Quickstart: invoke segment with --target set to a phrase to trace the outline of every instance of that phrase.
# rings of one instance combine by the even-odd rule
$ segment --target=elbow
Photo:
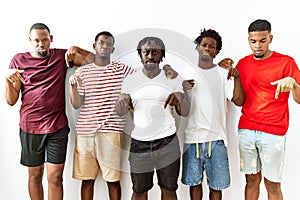
[[[16,101],[13,101],[7,100],[7,104],[10,106],[14,106],[16,103]]]
[[[237,106],[242,106],[244,103],[244,99],[236,99],[238,100],[233,100],[234,104]]]

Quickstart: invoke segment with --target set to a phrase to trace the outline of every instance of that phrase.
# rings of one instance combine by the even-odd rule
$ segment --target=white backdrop
[[[0,74],[1,78],[0,99],[0,199],[11,200],[29,200],[27,189],[27,168],[19,164],[20,154],[19,129],[19,111],[20,101],[13,107],[8,106],[3,98],[4,86],[4,74],[13,55],[19,52],[29,51],[31,47],[28,40],[30,26],[36,22],[42,22],[48,25],[54,37],[52,47],[67,48],[72,45],[76,45],[92,51],[92,44],[97,33],[104,30],[108,30],[121,39],[127,32],[141,30],[145,33],[147,28],[158,30],[173,31],[172,36],[180,36],[191,41],[199,35],[200,29],[209,28],[217,30],[223,38],[223,48],[217,57],[216,62],[225,57],[231,57],[236,61],[246,55],[251,53],[247,41],[247,30],[249,23],[258,18],[264,18],[272,22],[274,39],[270,49],[293,56],[298,64],[300,62],[299,51],[300,41],[296,39],[300,33],[300,28],[295,22],[300,18],[300,14],[295,0],[280,1],[276,0],[268,0],[264,1],[254,0],[246,2],[237,0],[226,0],[204,1],[188,0],[182,1],[160,0],[144,1],[140,0],[80,1],[57,1],[12,0],[0,3],[1,31],[0,44]],[[298,154],[299,129],[300,107],[290,99],[290,127],[287,134],[287,146],[282,187],[285,199],[290,200],[298,199],[297,194],[300,187],[300,158]],[[240,113],[239,109],[229,103],[230,108],[228,121],[229,137],[229,154],[232,186],[225,190],[223,195],[225,200],[243,200],[244,177],[239,171],[239,158],[237,146],[237,124]],[[64,176],[65,200],[80,200],[80,181],[72,179],[72,160],[74,144],[74,125],[76,112],[70,107],[67,94],[67,111],[71,128],[69,138],[68,153]],[[181,56],[181,50],[190,47],[191,58],[196,58],[193,45],[182,46],[182,41],[163,37],[167,48],[175,43],[181,44],[174,47],[183,49],[169,51],[164,61],[171,64],[180,71],[191,66]],[[133,66],[139,65],[139,59],[132,47],[124,49],[128,51],[124,56],[121,51],[125,44],[136,46],[138,40],[119,41],[116,44],[118,49],[113,56]],[[122,181],[122,200],[129,200],[131,195],[131,181],[128,173],[127,152],[124,150]],[[108,199],[108,194],[105,182],[99,176],[95,187],[95,199]],[[183,200],[188,199],[188,187],[181,184],[179,179],[178,197]],[[160,192],[157,184],[149,193],[150,200],[159,200]],[[267,199],[265,191],[262,185],[260,200]],[[74,69],[68,70],[68,76],[73,73]],[[205,199],[208,199],[208,194],[205,188]],[[44,176],[44,186],[47,184]]]

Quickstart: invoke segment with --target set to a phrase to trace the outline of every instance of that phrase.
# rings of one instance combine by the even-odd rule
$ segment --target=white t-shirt
[[[142,68],[136,72],[127,76],[124,81],[122,87],[122,92],[130,95],[132,100],[134,109],[133,118],[134,128],[131,134],[131,137],[137,140],[144,141],[148,141],[163,138],[171,135],[176,132],[175,119],[172,113],[173,107],[168,106],[164,109],[165,102],[170,94],[176,92],[183,92],[182,85],[183,79],[179,76],[174,79],[167,79],[163,71],[152,79],[149,78],[143,73]]]
[[[197,67],[193,73],[189,75],[187,79],[195,79],[195,87],[188,91],[191,105],[190,110],[187,122],[187,126],[185,130],[185,143],[200,143],[219,140],[223,140],[227,146],[227,140],[226,136],[227,134],[226,125],[227,101],[232,99],[233,93],[233,87],[234,85],[233,80],[227,80],[228,71],[220,67],[216,66],[210,69],[202,69]]]

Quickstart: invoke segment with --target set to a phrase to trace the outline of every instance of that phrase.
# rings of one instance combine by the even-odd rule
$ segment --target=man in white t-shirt
[[[197,50],[199,54],[198,65],[194,70],[189,80],[185,80],[183,84],[184,89],[188,95],[191,105],[190,112],[188,118],[187,126],[185,130],[185,139],[183,159],[182,182],[186,185],[190,185],[190,199],[202,199],[202,191],[203,171],[206,170],[207,181],[210,191],[210,199],[222,199],[222,190],[230,186],[230,177],[227,151],[226,128],[226,123],[227,101],[232,101],[240,107],[243,103],[244,97],[238,70],[232,67],[226,70],[213,63],[214,57],[218,54],[222,47],[222,40],[220,35],[214,30],[205,30],[205,28],[195,40]]]
[[[131,177],[133,185],[133,192],[132,199],[147,199],[148,192],[153,186],[153,179],[154,171],[156,170],[159,185],[162,192],[162,199],[177,199],[176,191],[178,187],[177,180],[178,180],[180,165],[180,149],[178,139],[176,133],[175,119],[171,111],[175,109],[177,113],[182,116],[187,116],[189,111],[189,103],[186,95],[183,91],[182,84],[183,79],[178,76],[172,79],[167,78],[163,70],[159,69],[159,65],[165,55],[165,45],[161,39],[154,37],[146,37],[139,42],[137,50],[143,64],[143,68],[125,78],[122,87],[122,92],[116,104],[116,110],[119,115],[123,116],[130,112],[133,116],[134,128],[131,134],[130,156],[129,156]]]

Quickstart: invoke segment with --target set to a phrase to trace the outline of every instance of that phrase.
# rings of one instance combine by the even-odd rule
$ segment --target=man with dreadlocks
[[[210,190],[209,197],[211,199],[218,200],[222,199],[222,190],[230,186],[230,176],[227,150],[226,129],[226,122],[227,102],[228,100],[239,106],[243,105],[244,97],[239,75],[239,71],[232,67],[226,70],[214,64],[213,60],[222,48],[222,38],[215,30],[207,29],[203,29],[200,34],[195,40],[197,50],[199,55],[198,62],[198,67],[196,67],[191,79],[183,81],[183,87],[187,94],[190,101],[191,106],[186,129],[185,130],[185,139],[183,159],[183,163],[182,180],[183,184],[190,186],[190,198],[194,200],[202,199],[202,192],[203,170],[206,169],[207,181]]]
[[[180,165],[180,151],[179,142],[176,133],[175,119],[172,114],[173,108],[180,116],[187,116],[189,111],[189,103],[182,87],[182,79],[178,76],[172,79],[167,78],[165,74],[159,66],[165,55],[165,46],[162,40],[156,37],[146,37],[139,42],[137,50],[143,64],[143,68],[125,78],[122,87],[122,92],[116,104],[116,111],[121,117],[129,112],[133,113],[134,128],[131,134],[131,142],[129,159],[130,163],[130,169],[133,186],[133,191],[132,200],[142,199],[144,200],[148,199],[148,192],[153,186],[153,175],[155,169],[158,177],[158,184],[161,188],[163,200],[173,200],[177,199],[176,191],[178,187],[177,180],[178,180]]]

